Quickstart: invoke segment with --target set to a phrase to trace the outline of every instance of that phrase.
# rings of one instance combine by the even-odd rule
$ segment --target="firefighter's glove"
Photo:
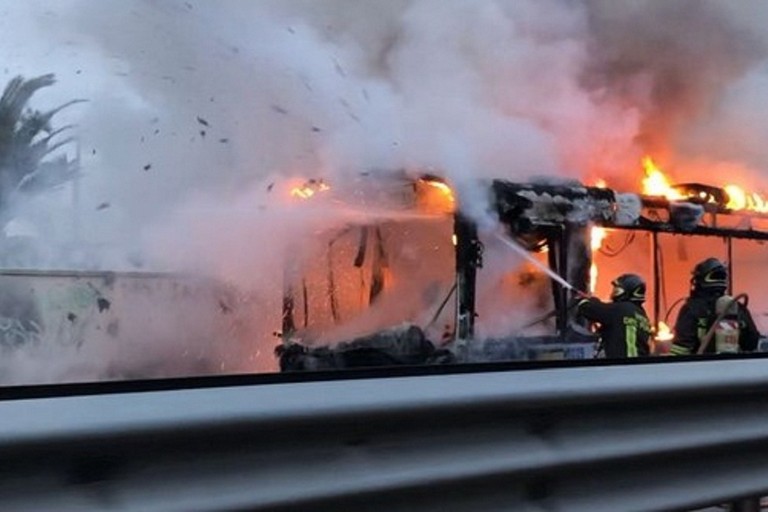
[[[583,294],[578,294],[571,298],[568,305],[569,310],[573,309],[577,309],[585,303],[589,302],[590,298]]]

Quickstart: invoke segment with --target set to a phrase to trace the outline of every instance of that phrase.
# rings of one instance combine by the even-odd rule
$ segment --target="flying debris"
[[[110,207],[111,206],[109,202],[102,202],[102,203],[98,205],[96,209],[97,211],[104,210]]]
[[[224,314],[228,314],[232,312],[233,308],[229,305],[222,299],[220,299],[219,302],[219,307],[222,313]]]
[[[111,302],[103,297],[99,297],[97,300],[97,305],[100,313],[109,310],[111,306]]]
[[[229,142],[229,139],[227,138],[222,138],[218,140],[220,141],[218,142],[225,144]]]
[[[199,116],[196,118],[198,123],[206,127],[208,127],[210,126],[207,120]]]
[[[318,133],[322,131],[319,127],[315,126],[314,126],[311,128],[312,132]]]
[[[206,137],[206,131],[204,130],[202,130],[199,132],[201,137],[204,138]]]
[[[152,164],[146,164],[143,168],[144,171],[148,171],[152,168]]]
[[[337,73],[337,74],[342,77],[346,79],[347,75],[345,71],[339,62],[335,57],[333,60],[335,69]]]
[[[272,104],[271,107],[272,110],[276,112],[281,114],[286,115],[288,114],[288,110],[278,105],[274,104]]]
[[[273,182],[267,186],[267,192],[271,192],[274,187],[275,183]]]

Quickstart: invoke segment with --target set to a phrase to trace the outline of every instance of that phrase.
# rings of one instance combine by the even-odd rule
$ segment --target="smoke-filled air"
[[[768,3],[761,1],[685,0],[133,0],[0,0],[0,85],[53,75],[31,93],[16,119],[57,110],[28,144],[57,132],[36,162],[61,167],[37,187],[26,187],[38,168],[20,169],[22,159],[2,155],[9,146],[0,125],[0,217],[3,229],[0,263],[11,272],[1,315],[4,340],[0,383],[55,382],[221,373],[272,372],[279,367],[273,348],[284,341],[286,293],[293,294],[296,329],[310,346],[333,344],[406,323],[418,324],[436,342],[446,335],[453,302],[438,310],[453,282],[452,222],[430,211],[403,208],[398,199],[412,189],[403,184],[428,174],[451,185],[457,206],[489,233],[496,229],[481,182],[495,178],[520,182],[548,175],[592,184],[599,178],[620,191],[640,191],[643,157],[649,154],[679,182],[703,180],[720,186],[730,181],[768,192],[768,120],[761,108],[768,100]],[[478,337],[497,337],[515,332],[546,309],[550,284],[492,236],[485,243],[483,276],[478,282]],[[0,123],[12,123],[0,103]]]

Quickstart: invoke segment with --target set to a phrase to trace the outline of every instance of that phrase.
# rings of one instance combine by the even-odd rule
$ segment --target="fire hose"
[[[520,327],[520,330],[524,330],[532,327],[536,325],[544,322],[556,316],[558,312],[556,308],[546,314]],[[587,298],[592,297],[583,292],[580,292],[573,288],[575,292],[577,297],[582,298]],[[579,302],[573,302],[565,308],[569,311],[577,307]]]
[[[702,339],[697,354],[702,355],[708,347],[714,335],[718,323],[723,320],[732,306],[740,301],[744,301],[743,305],[746,307],[748,304],[749,298],[746,293],[742,293],[729,300],[726,307],[724,307],[722,312],[718,315],[710,328]]]

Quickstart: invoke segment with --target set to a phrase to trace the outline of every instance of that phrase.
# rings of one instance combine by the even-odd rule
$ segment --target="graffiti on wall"
[[[41,341],[43,333],[42,326],[33,320],[0,316],[0,346],[4,349],[10,349],[17,348],[23,345],[28,345],[35,344]]]
[[[83,279],[73,275],[36,273],[9,273],[0,275],[0,350],[10,350],[43,342],[52,343],[79,348],[86,340],[89,330],[97,329],[113,335],[117,333],[116,320],[110,316],[112,303],[109,297],[115,277]]]
[[[41,315],[45,322],[47,338],[59,345],[80,347],[85,343],[88,329],[96,327],[101,331],[101,320],[96,317],[109,311],[111,307],[111,301],[106,298],[102,289],[90,281],[77,281],[44,290],[38,302],[41,308]],[[109,322],[105,330],[109,333],[117,333],[112,326],[116,325],[116,320]]]
[[[43,322],[39,307],[26,286],[21,282],[14,280],[9,280],[0,284],[0,349],[7,350],[17,348],[24,345],[38,343],[44,334]]]
[[[264,304],[233,285],[210,278],[169,274],[129,273],[0,271],[0,355],[20,355],[19,359],[7,357],[0,366],[0,383],[14,382],[19,372],[16,361],[37,365],[41,360],[48,374],[64,375],[70,380],[82,374],[91,379],[153,378],[249,371],[257,366],[271,372],[275,362],[270,350],[261,351]],[[27,380],[37,379],[37,367],[21,377]],[[279,323],[279,309],[271,320]],[[28,351],[23,347],[40,348]]]

